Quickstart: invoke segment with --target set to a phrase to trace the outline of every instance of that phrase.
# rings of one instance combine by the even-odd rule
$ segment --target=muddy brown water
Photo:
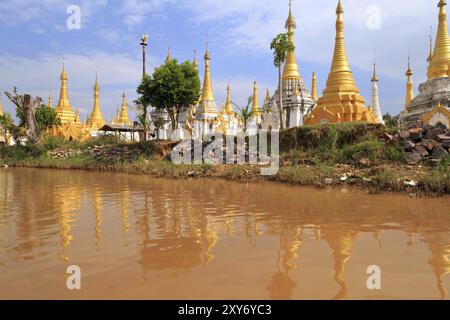
[[[450,288],[450,197],[413,199],[401,194],[370,195],[359,189],[336,189],[324,190],[265,183],[247,184],[210,180],[169,180],[130,175],[33,169],[0,169],[0,299],[55,299],[287,299],[446,299]],[[81,268],[81,290],[68,290],[66,286],[66,268],[75,264]],[[367,289],[367,268],[374,265],[381,269],[381,290]]]

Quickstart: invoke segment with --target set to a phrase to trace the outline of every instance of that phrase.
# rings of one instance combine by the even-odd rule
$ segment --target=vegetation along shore
[[[450,194],[450,162],[449,149],[450,133],[443,127],[428,127],[403,131],[379,125],[371,125],[359,123],[301,127],[280,132],[280,168],[277,175],[261,177],[259,167],[255,165],[174,165],[169,156],[175,143],[164,141],[150,141],[138,143],[123,143],[111,136],[102,137],[85,142],[67,141],[57,138],[47,137],[42,144],[15,146],[5,146],[0,148],[0,164],[4,167],[22,167],[89,170],[148,175],[155,177],[174,178],[219,178],[243,182],[258,181],[272,181],[296,185],[321,187],[334,186],[358,186],[367,188],[371,192],[406,192],[412,196],[421,195],[441,195]]]

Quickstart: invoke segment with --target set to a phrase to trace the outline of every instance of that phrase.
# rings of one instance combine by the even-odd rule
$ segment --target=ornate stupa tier
[[[317,100],[317,105],[309,116],[306,122],[307,124],[328,123],[341,122],[364,121],[372,123],[376,123],[376,118],[372,111],[366,108],[364,98],[360,95],[359,90],[355,83],[351,69],[348,60],[345,46],[344,35],[344,31],[343,8],[340,0],[339,0],[336,12],[337,16],[335,46],[332,64],[325,89],[322,96]]]
[[[56,110],[57,115],[61,120],[62,124],[75,122],[75,114],[69,100],[68,93],[67,83],[68,77],[65,68],[64,63],[62,71],[60,78],[61,82],[60,96],[58,104]]]
[[[89,129],[95,131],[100,129],[106,123],[100,108],[100,90],[98,81],[98,77],[96,77],[96,79],[94,87],[94,103],[93,110],[91,114],[88,118],[86,124]]]
[[[438,5],[439,9],[439,20],[435,47],[433,55],[429,65],[428,76],[429,80],[442,77],[450,77],[450,40],[448,32],[447,18],[446,7],[447,3],[446,0],[440,0]]]

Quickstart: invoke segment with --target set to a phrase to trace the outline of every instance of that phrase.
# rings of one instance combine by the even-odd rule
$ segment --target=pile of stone
[[[449,154],[450,150],[450,131],[444,125],[432,126],[427,125],[422,128],[413,128],[403,131],[398,131],[393,138],[393,140],[400,149],[405,152],[406,160],[408,164],[412,165],[417,164],[423,161],[428,161],[432,163],[438,163],[441,159]]]
[[[127,146],[124,145],[120,146],[109,146],[95,145],[88,148],[83,153],[98,161],[124,160],[128,160],[132,159],[136,157],[139,151],[137,150],[132,150]]]
[[[60,159],[67,159],[71,157],[77,153],[72,149],[66,148],[56,148],[58,149],[51,150],[47,153],[51,158]]]

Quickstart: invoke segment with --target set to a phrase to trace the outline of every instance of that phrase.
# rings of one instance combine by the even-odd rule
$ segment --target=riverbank
[[[430,158],[414,165],[407,165],[406,160],[407,155],[402,148],[402,143],[395,142],[395,133],[383,127],[360,124],[299,128],[280,133],[280,169],[277,175],[265,177],[260,175],[260,167],[255,165],[175,165],[170,160],[170,152],[174,144],[169,142],[157,141],[133,144],[123,144],[112,138],[95,139],[86,143],[68,142],[53,138],[47,138],[42,145],[5,147],[0,149],[0,164],[12,167],[51,168],[60,169],[85,170],[134,174],[143,174],[151,176],[177,179],[194,178],[214,178],[245,182],[268,181],[298,185],[319,187],[336,186],[340,187],[355,186],[366,188],[371,192],[405,192],[412,195],[439,195],[450,194],[450,156],[444,156],[439,160]]]

